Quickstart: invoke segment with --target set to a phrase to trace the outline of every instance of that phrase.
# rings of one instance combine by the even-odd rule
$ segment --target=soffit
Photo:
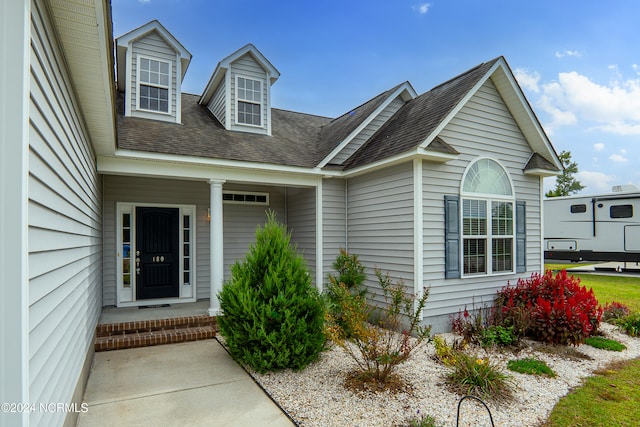
[[[105,0],[49,0],[50,10],[71,78],[76,97],[80,105],[79,109],[84,118],[94,149],[98,155],[115,153],[115,134],[114,82],[113,77],[114,67],[112,43],[111,11],[109,2]]]

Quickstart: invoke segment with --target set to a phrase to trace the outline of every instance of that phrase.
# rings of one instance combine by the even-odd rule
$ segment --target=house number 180
[[[153,258],[152,256],[152,261],[155,262],[164,262],[165,259],[164,256],[154,256]]]

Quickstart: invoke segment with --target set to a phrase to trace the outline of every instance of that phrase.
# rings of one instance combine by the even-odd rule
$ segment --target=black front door
[[[137,207],[136,212],[136,249],[135,256],[139,261],[136,272],[136,299],[167,298],[179,296],[179,254],[178,250],[179,242],[178,228],[179,224],[179,209],[173,208]]]

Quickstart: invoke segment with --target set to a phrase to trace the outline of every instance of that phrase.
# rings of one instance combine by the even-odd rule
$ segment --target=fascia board
[[[501,62],[499,60],[466,94],[458,103],[430,134],[419,146],[419,148],[426,148],[432,142],[435,137],[439,135],[442,131],[459,112],[479,89],[489,78],[489,77]]]
[[[319,176],[328,177],[341,175],[341,171],[324,171],[318,168],[310,168],[237,161],[221,159],[214,159],[154,153],[150,153],[128,150],[118,150],[115,156],[104,156],[98,158],[98,172],[137,175],[136,167],[140,166],[149,165],[152,170],[155,166],[159,170],[151,174],[172,176],[175,171],[182,171],[187,174],[180,176],[193,178],[201,177],[203,172],[193,176],[186,172],[190,170],[196,171],[203,169],[205,175],[210,178],[212,171],[223,170],[227,173],[234,173],[239,177],[245,174],[257,173],[271,175],[278,175],[295,176],[301,179],[308,176],[314,179]]]
[[[217,87],[223,79],[225,75],[228,68],[224,66],[220,63],[218,63],[207,84],[198,102],[201,105],[207,105],[215,92]]]
[[[524,132],[529,133],[531,138],[536,140],[541,146],[532,147],[532,150],[546,154],[545,158],[552,159],[554,164],[558,169],[562,169],[563,166],[539,121],[511,71],[505,62],[502,60],[497,64],[501,64],[500,68],[491,73],[492,78],[498,81],[502,80],[508,82],[506,89],[510,91],[512,95],[518,99],[519,103],[516,105],[510,101],[510,97],[502,95],[508,107],[512,112],[514,118],[518,116],[518,113],[523,114],[527,120],[527,124],[519,123]]]
[[[552,171],[545,169],[529,169],[524,171],[524,174],[527,175],[534,176],[549,177],[561,175],[561,171]]]
[[[321,168],[324,167],[336,156],[361,132],[397,97],[402,95],[404,91],[408,92],[412,99],[418,95],[408,81],[406,82],[395,91],[375,110],[334,149],[317,165]]]

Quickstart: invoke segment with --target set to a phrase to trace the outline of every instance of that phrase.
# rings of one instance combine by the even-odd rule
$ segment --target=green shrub
[[[615,321],[615,323],[626,333],[631,336],[636,337],[640,335],[640,313],[633,313],[629,315]]]
[[[427,414],[421,414],[418,409],[416,416],[407,420],[403,426],[412,427],[437,427],[436,423],[435,418]]]
[[[603,349],[611,351],[622,351],[626,349],[626,346],[619,342],[614,340],[609,339],[599,336],[592,336],[594,337],[589,337],[585,340],[585,344],[599,349]]]
[[[525,359],[511,360],[507,364],[507,368],[512,371],[525,374],[536,375],[542,375],[550,377],[555,377],[557,374],[543,361],[531,358],[523,358]]]
[[[329,282],[325,291],[327,312],[331,313],[333,319],[345,330],[347,337],[351,337],[352,333],[347,324],[344,318],[345,314],[343,313],[339,295],[340,291],[336,288],[341,284],[348,289],[351,294],[363,297],[366,295],[366,289],[363,285],[366,278],[365,269],[360,262],[357,255],[348,253],[345,249],[341,248],[339,254],[333,264],[333,267],[338,275],[329,274],[328,277]]]
[[[518,341],[518,337],[514,334],[514,326],[506,327],[498,325],[493,325],[484,329],[481,333],[480,340],[483,347],[490,347],[495,345],[500,346],[506,346],[514,344]]]
[[[340,248],[340,253],[332,265],[337,274],[338,275],[329,274],[328,277],[331,284],[344,283],[348,289],[357,294],[362,294],[366,291],[363,288],[363,284],[366,279],[365,269],[360,262],[357,255],[348,253],[344,248]]]
[[[290,244],[291,234],[286,232],[286,227],[276,221],[274,213],[268,213],[265,227],[257,227],[255,244],[250,247],[245,259],[237,262],[232,268],[232,278],[224,286],[218,296],[223,314],[218,319],[221,334],[225,337],[230,353],[235,359],[259,372],[263,372],[287,368],[301,369],[317,358],[325,343],[323,330],[324,314],[324,305],[316,289],[312,287],[310,274],[303,259]]]
[[[406,294],[402,281],[393,284],[388,274],[383,274],[376,268],[375,273],[378,279],[385,303],[385,308],[378,310],[367,302],[366,296],[352,293],[344,283],[339,283],[334,286],[335,303],[339,306],[338,312],[343,316],[338,320],[332,312],[327,312],[326,331],[327,337],[345,350],[358,366],[359,379],[363,381],[374,381],[382,385],[391,379],[396,367],[410,357],[412,351],[430,336],[430,327],[420,326],[420,315],[428,297],[427,289],[421,298]],[[375,325],[369,322],[376,318]]]
[[[497,365],[492,362],[487,358],[475,358],[461,352],[456,358],[452,371],[447,374],[446,382],[453,391],[460,394],[469,394],[487,400],[501,401],[510,400],[513,395],[513,380],[509,375],[502,373]]]

